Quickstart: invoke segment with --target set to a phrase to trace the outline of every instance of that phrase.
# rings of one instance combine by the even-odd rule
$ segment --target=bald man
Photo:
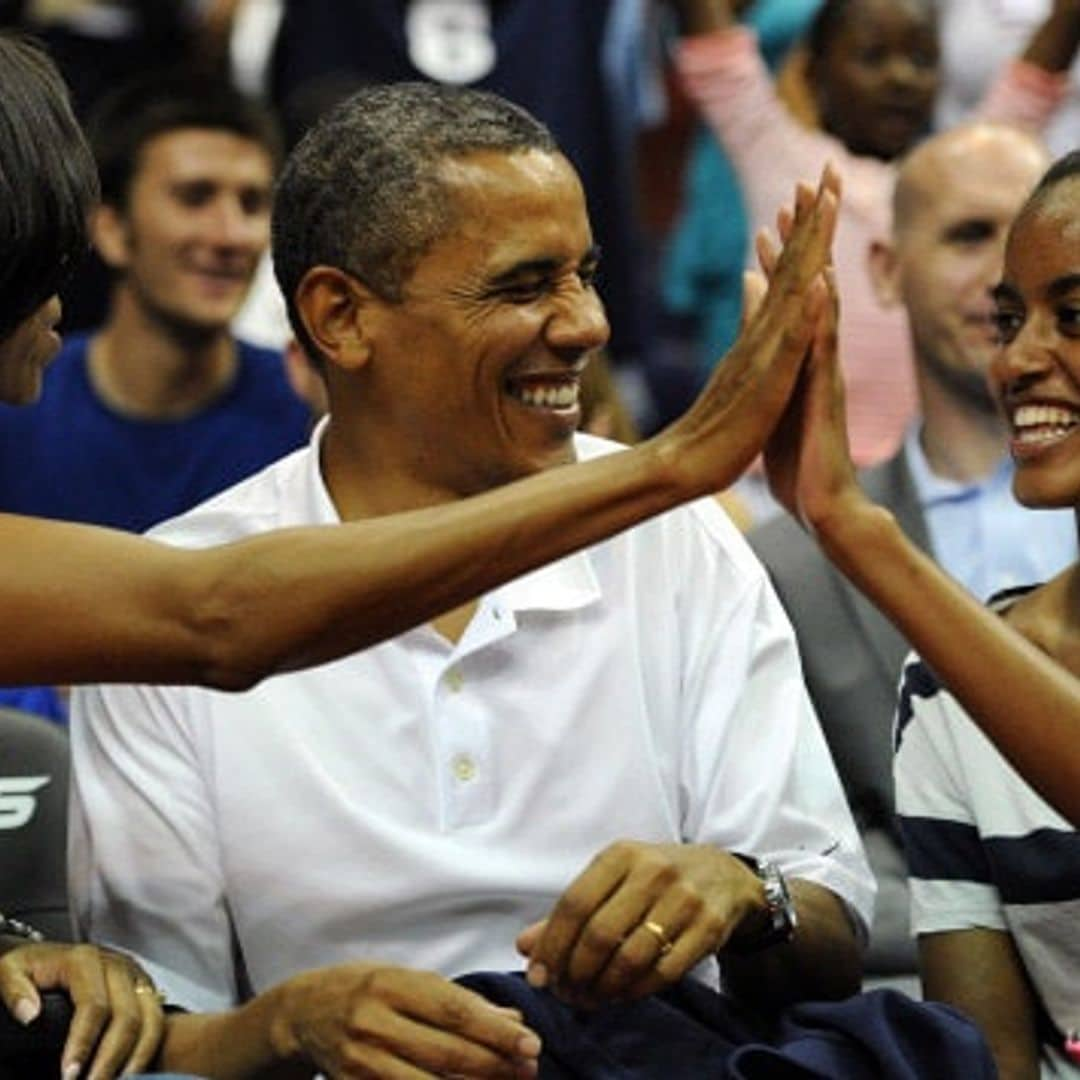
[[[982,600],[1006,587],[1043,581],[1075,558],[1075,535],[1068,511],[1030,515],[1013,500],[1005,428],[987,388],[984,375],[997,346],[989,290],[999,279],[1007,227],[1049,162],[1045,149],[1032,137],[1013,128],[983,123],[962,126],[923,141],[901,164],[895,189],[892,236],[873,245],[868,257],[877,295],[884,305],[905,307],[911,336],[921,413],[896,456],[860,477],[870,497],[892,511],[907,534]],[[808,685],[861,830],[880,889],[865,971],[872,976],[915,973],[916,959],[909,927],[907,880],[894,818],[890,736],[899,673],[909,646],[892,624],[842,576],[798,526],[787,517],[769,522],[751,535],[751,544],[765,562],[796,629]]]

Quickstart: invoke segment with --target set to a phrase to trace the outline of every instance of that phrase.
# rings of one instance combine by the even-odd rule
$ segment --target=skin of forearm
[[[1070,5],[1059,5],[1035,32],[1022,55],[1023,59],[1052,73],[1064,72],[1070,67],[1080,44],[1080,4],[1074,3]]]
[[[309,1080],[313,1071],[311,1063],[285,1054],[275,1039],[276,1019],[284,1003],[281,999],[284,987],[275,987],[259,995],[240,1008],[216,1014],[172,1014],[167,1019],[165,1035],[155,1065],[158,1070],[189,1072],[214,1080]]]
[[[1061,747],[1075,745],[1080,728],[1080,681],[989,611],[909,541],[889,512],[867,502],[848,507],[832,521],[816,528],[818,539],[835,565],[886,614],[1003,753],[1034,787],[1074,824],[1080,824],[1080,755],[1062,754]]]
[[[47,682],[110,681],[193,682],[229,689],[243,689],[269,674],[341,656],[406,630],[551,559],[564,556],[711,489],[707,481],[692,481],[648,443],[634,449],[574,466],[552,470],[476,498],[434,508],[344,525],[276,531],[210,550],[190,552],[107,530],[6,518],[4,549],[27,548],[49,572],[34,580],[1,578],[0,595],[14,624],[44,630],[16,636],[0,656],[0,681]]]
[[[764,1013],[772,1013],[801,1000],[829,1000],[842,999],[858,991],[862,975],[860,951],[852,924],[843,903],[832,893],[818,884],[794,878],[788,884],[799,919],[792,942],[745,955],[723,953],[720,958],[725,989],[739,1000]]]

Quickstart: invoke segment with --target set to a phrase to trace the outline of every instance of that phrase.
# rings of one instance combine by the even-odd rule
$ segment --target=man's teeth
[[[1026,444],[1048,443],[1061,439],[1080,423],[1080,413],[1059,406],[1039,404],[1030,404],[1017,407],[1013,412],[1012,421],[1016,439],[1019,443]]]
[[[567,408],[578,404],[579,388],[577,383],[561,383],[556,385],[541,386],[537,385],[523,386],[515,389],[514,396],[524,404],[532,407],[549,408]]]

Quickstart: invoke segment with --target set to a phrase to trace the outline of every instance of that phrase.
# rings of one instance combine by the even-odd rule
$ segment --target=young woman
[[[1014,602],[1002,616],[985,609],[905,537],[891,514],[869,501],[857,483],[847,447],[842,384],[837,366],[835,326],[820,328],[803,378],[765,453],[772,492],[814,535],[830,559],[892,619],[941,681],[1028,782],[1074,825],[1080,824],[1080,567],[1075,565]],[[1004,347],[990,374],[1012,425],[1017,497],[1032,508],[1072,506],[1080,513],[1080,233],[1080,152],[1073,152],[1052,166],[1013,225],[1007,246],[1004,279],[996,294]],[[773,261],[768,243],[761,244],[766,271]]]

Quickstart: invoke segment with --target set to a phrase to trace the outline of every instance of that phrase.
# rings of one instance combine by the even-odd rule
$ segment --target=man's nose
[[[252,212],[244,207],[238,199],[223,197],[214,207],[212,225],[215,242],[223,246],[261,249],[269,243],[269,220],[266,214]]]
[[[564,294],[557,299],[557,307],[547,325],[547,340],[554,349],[569,349],[584,352],[602,347],[609,341],[610,327],[603,304],[595,290],[578,283],[569,294]]]

